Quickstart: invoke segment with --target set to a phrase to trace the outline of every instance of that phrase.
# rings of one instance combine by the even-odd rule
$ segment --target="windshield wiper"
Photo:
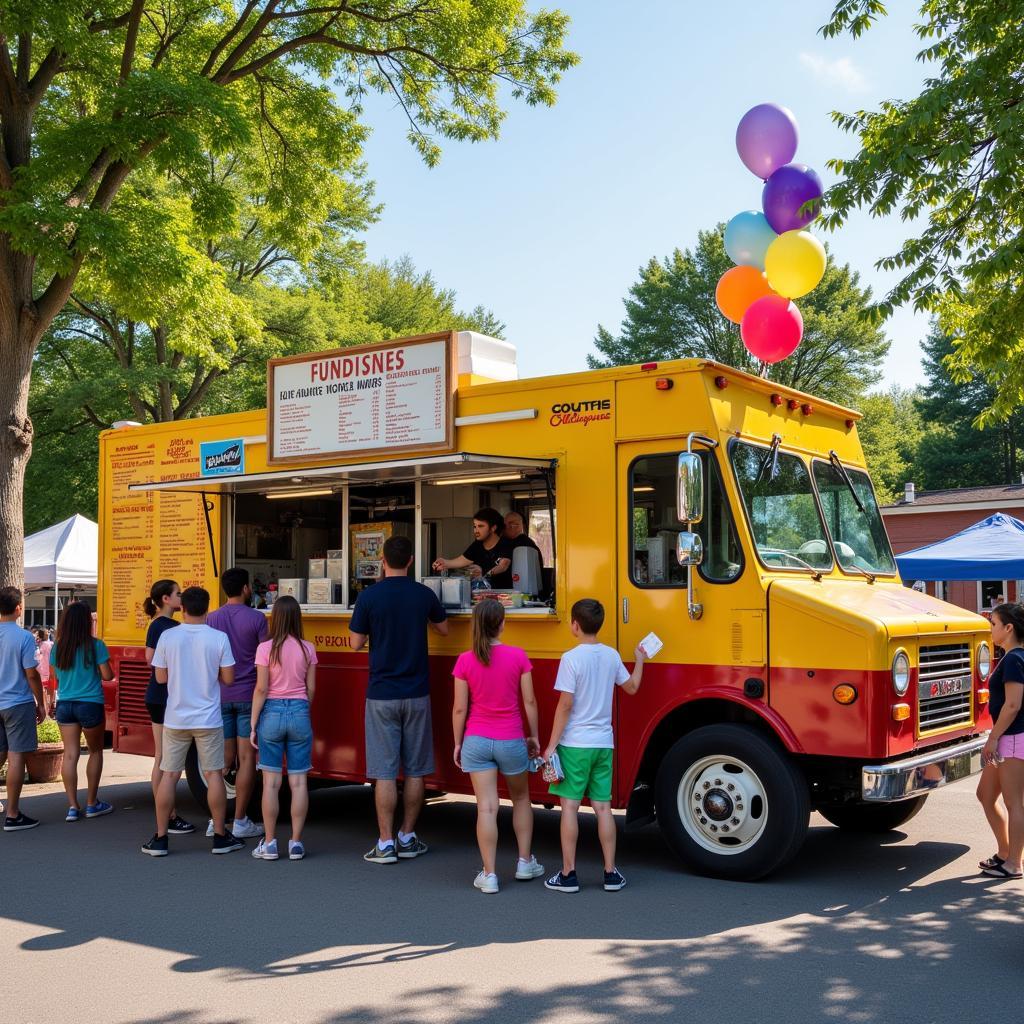
[[[779,447],[781,443],[781,436],[775,433],[772,438],[771,444],[759,466],[757,473],[753,482],[753,486],[757,486],[761,479],[770,462],[771,464],[771,470],[768,480],[774,479],[777,473],[778,453]]]
[[[847,565],[840,563],[841,567],[844,571],[851,571],[859,573],[863,575],[868,579],[869,583],[874,583],[876,579],[875,575],[859,566],[854,563]]]
[[[830,450],[829,455],[830,463],[848,488],[860,513],[866,514],[866,510],[858,495],[845,467],[841,462],[835,450]]]

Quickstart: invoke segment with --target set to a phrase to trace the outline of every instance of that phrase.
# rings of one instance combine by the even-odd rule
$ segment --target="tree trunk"
[[[25,333],[25,326],[18,323],[22,318],[16,314],[0,317],[0,586],[12,585],[23,589],[24,566],[23,489],[26,467],[32,451],[32,425],[28,415],[28,398],[33,355],[36,339]]]

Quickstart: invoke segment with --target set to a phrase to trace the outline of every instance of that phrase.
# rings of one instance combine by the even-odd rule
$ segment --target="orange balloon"
[[[722,275],[716,288],[716,302],[723,315],[732,322],[738,324],[742,321],[744,314],[753,303],[764,296],[775,294],[763,272],[753,266],[734,266]]]

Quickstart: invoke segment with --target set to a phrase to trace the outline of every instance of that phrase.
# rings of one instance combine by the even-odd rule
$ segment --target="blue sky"
[[[409,255],[444,286],[455,289],[462,309],[485,304],[507,323],[506,337],[518,347],[520,372],[526,376],[582,369],[599,322],[616,331],[623,315],[622,301],[645,261],[694,244],[697,232],[746,208],[759,208],[761,183],[741,164],[734,147],[735,124],[749,107],[769,100],[793,109],[802,131],[797,160],[816,168],[829,185],[826,159],[853,153],[855,141],[833,127],[830,110],[874,109],[880,100],[916,95],[926,71],[913,57],[920,47],[912,31],[914,4],[891,4],[892,15],[859,39],[824,40],[817,31],[833,7],[830,3],[662,0],[564,0],[547,4],[567,11],[573,19],[569,42],[583,60],[562,82],[558,104],[552,109],[513,105],[499,141],[481,144],[447,143],[440,166],[428,170],[405,139],[402,114],[388,101],[375,101],[366,108],[374,131],[366,149],[369,169],[385,211],[365,237],[372,260]],[[863,214],[828,239],[834,258],[849,263],[877,293],[885,290],[888,277],[874,270],[876,260],[896,250],[907,232],[900,220],[874,220]],[[883,384],[913,385],[921,380],[919,343],[927,328],[927,320],[908,309],[899,311],[885,327],[892,343]]]

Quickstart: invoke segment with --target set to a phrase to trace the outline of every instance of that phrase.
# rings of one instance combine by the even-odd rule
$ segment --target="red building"
[[[881,511],[895,555],[947,538],[995,513],[1000,512],[1024,520],[1024,484],[949,489],[915,493],[914,484],[907,484],[904,500],[892,505],[882,506]],[[927,592],[970,610],[983,612],[1002,600],[1018,600],[1018,595],[1024,596],[1024,580],[980,580],[927,583]]]

